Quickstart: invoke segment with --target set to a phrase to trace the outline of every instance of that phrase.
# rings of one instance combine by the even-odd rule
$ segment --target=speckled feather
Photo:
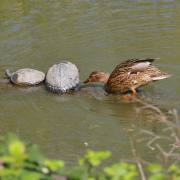
[[[135,89],[139,87],[147,84],[152,81],[166,78],[170,76],[169,74],[161,71],[159,69],[152,65],[150,64],[156,59],[130,59],[132,60],[128,60],[116,66],[116,67],[111,74],[106,84],[106,91],[109,93],[123,93],[128,91],[132,89],[132,88]],[[149,62],[148,66],[146,67],[142,70],[138,72],[134,72],[134,71],[133,67],[136,65],[145,62]]]

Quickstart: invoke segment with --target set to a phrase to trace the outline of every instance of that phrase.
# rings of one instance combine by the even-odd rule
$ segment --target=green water
[[[152,121],[154,115],[144,115],[141,120],[135,119],[137,114],[136,111],[139,106],[137,103],[128,103],[122,102],[120,96],[105,96],[102,87],[90,88],[86,88],[81,92],[64,95],[58,95],[50,93],[42,86],[26,89],[18,88],[4,82],[3,78],[5,69],[8,68],[14,70],[26,67],[35,68],[46,72],[50,66],[62,59],[67,59],[77,65],[80,70],[80,76],[82,81],[88,76],[91,71],[98,69],[111,72],[115,65],[128,58],[157,57],[162,58],[156,62],[156,65],[162,69],[173,74],[172,78],[155,83],[141,89],[139,97],[154,104],[166,112],[170,109],[175,108],[180,110],[180,49],[180,2],[173,0],[126,0],[122,1],[116,0],[30,0],[0,0],[0,7],[0,108],[0,133],[11,132],[15,132],[26,141],[36,143],[40,145],[47,155],[63,159],[70,163],[75,162],[79,156],[83,154],[87,149],[85,145],[88,142],[88,148],[101,150],[108,150],[112,151],[114,160],[121,158],[128,159],[132,157],[129,139],[126,129],[131,129],[133,125],[142,128],[146,128],[157,132],[161,130],[160,126],[156,121]],[[154,161],[154,154],[146,150],[147,148],[140,144],[139,151],[142,157],[150,161]]]

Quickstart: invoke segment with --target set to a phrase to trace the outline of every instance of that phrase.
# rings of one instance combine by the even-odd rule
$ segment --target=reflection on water
[[[0,76],[3,77],[6,68],[14,70],[24,67],[35,68],[46,72],[49,67],[60,59],[68,59],[74,63],[79,67],[82,82],[87,77],[91,71],[98,69],[111,72],[115,65],[127,58],[138,57],[160,57],[156,64],[162,69],[173,74],[172,78],[151,85],[141,89],[139,96],[145,100],[150,102],[167,111],[172,108],[177,108],[179,111],[180,100],[180,96],[179,92],[180,88],[179,82],[180,74],[179,70],[180,66],[179,62],[180,54],[179,48],[180,26],[180,3],[174,0],[132,1],[104,0],[100,1],[92,0],[62,1],[34,0],[28,1],[18,0],[1,0],[0,5]],[[86,141],[91,149],[107,149],[113,151],[115,159],[122,157],[125,158],[132,158],[129,142],[129,137],[125,129],[131,129],[133,124],[134,125],[156,131],[160,131],[161,127],[153,118],[152,113],[144,114],[141,121],[136,119],[136,111],[139,105],[136,103],[128,103],[122,102],[120,96],[108,95],[105,93],[102,86],[83,88],[80,92],[64,95],[51,94],[42,86],[35,87],[28,89],[23,89],[11,85],[7,83],[1,77],[0,86],[0,109],[1,133],[9,131],[15,132],[28,141],[40,144],[45,151],[52,157],[60,157],[71,163],[75,161],[79,155],[83,153],[86,149],[84,144]],[[153,153],[145,153],[143,146],[139,149],[143,157],[149,160],[153,160]]]

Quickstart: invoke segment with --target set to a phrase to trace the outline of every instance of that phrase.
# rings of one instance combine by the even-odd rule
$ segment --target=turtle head
[[[106,83],[108,81],[109,77],[109,73],[108,73],[101,71],[93,71],[89,76],[84,82],[84,83],[95,82],[101,82]]]
[[[12,72],[8,69],[5,70],[5,75],[9,78],[11,78],[12,73],[10,73]]]

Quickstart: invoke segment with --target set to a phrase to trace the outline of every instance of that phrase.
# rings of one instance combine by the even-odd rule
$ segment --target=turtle
[[[78,89],[80,80],[79,79],[79,71],[75,64],[65,60],[63,60],[54,65],[50,67],[46,75],[45,83],[48,90],[55,93],[65,93],[70,91],[71,90],[76,90]]]
[[[22,68],[24,69],[20,69],[15,72],[11,72],[8,68],[5,72],[5,73],[12,83],[17,85],[24,86],[32,86],[37,85],[44,81],[45,77],[45,73],[41,72],[41,71],[29,68]]]

